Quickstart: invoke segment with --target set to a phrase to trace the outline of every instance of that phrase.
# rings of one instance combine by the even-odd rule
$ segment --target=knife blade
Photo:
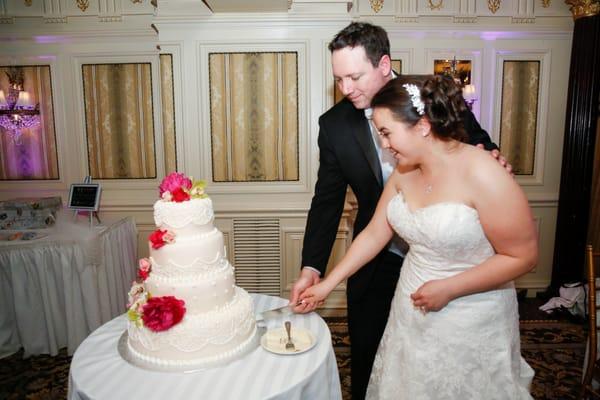
[[[276,318],[283,316],[292,314],[293,312],[291,303],[282,307],[274,308],[276,309],[267,310],[257,314],[256,319],[257,321]],[[302,302],[298,302],[295,306],[302,304]]]

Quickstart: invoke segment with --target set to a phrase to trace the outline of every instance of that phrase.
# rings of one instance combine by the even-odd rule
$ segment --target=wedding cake
[[[186,370],[224,364],[242,356],[255,347],[256,325],[251,296],[243,289],[236,286],[233,268],[226,258],[223,235],[213,224],[214,214],[211,200],[204,192],[204,181],[195,182],[180,173],[172,173],[162,181],[159,192],[160,198],[154,205],[154,220],[158,229],[150,235],[150,258],[140,260],[138,273],[139,281],[133,283],[129,295],[128,314],[127,349],[131,359],[151,368],[171,370]]]

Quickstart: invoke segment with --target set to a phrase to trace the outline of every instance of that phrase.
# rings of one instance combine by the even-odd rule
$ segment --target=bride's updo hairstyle
[[[453,139],[464,142],[468,139],[463,125],[462,114],[467,110],[461,89],[450,77],[429,75],[403,75],[389,81],[374,97],[371,103],[372,108],[380,107],[389,109],[394,117],[398,120],[412,126],[416,125],[422,117],[426,117],[430,124],[434,135],[440,139],[445,140]],[[409,93],[409,89],[413,84],[419,92]],[[423,103],[419,110],[419,101]]]

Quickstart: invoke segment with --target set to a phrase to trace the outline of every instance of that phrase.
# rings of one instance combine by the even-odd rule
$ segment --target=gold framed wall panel
[[[266,182],[299,181],[298,62],[298,53],[285,51],[277,52],[266,51],[264,52],[209,52],[210,134],[211,144],[212,178],[213,182]]]
[[[40,115],[40,125],[34,128],[22,130],[19,139],[15,141],[10,133],[6,132],[4,128],[0,128],[0,180],[56,180],[60,179],[59,170],[52,87],[51,70],[50,65],[23,65],[21,66],[0,66],[0,87],[7,95],[9,83],[7,74],[11,68],[19,68],[23,71],[24,83],[23,89],[29,93],[34,104],[39,103]]]
[[[157,178],[156,165],[152,79],[152,67],[150,62],[124,63],[82,64],[83,91],[89,174],[95,179],[140,179]]]

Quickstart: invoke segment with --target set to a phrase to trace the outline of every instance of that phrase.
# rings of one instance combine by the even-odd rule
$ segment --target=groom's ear
[[[383,76],[389,76],[391,73],[391,60],[389,55],[383,55],[380,59],[378,64],[377,67],[382,72]]]

